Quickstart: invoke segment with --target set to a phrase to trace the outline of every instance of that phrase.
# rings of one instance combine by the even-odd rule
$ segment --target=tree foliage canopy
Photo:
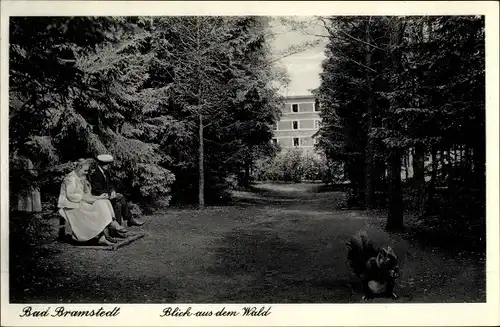
[[[272,126],[278,117],[281,100],[272,82],[276,76],[272,69],[266,34],[267,19],[258,17],[81,17],[27,18],[15,17],[10,22],[10,155],[12,164],[21,155],[30,157],[45,178],[37,178],[49,192],[58,192],[53,173],[59,173],[66,162],[107,152],[115,156],[114,169],[115,177],[125,193],[137,201],[148,201],[174,194],[179,199],[194,200],[191,195],[196,186],[198,164],[196,153],[199,144],[197,115],[204,115],[207,181],[214,191],[220,192],[226,177],[241,168],[248,156],[269,143],[272,133]],[[19,184],[19,176],[13,168],[10,175],[12,185]]]
[[[371,197],[366,195],[389,191],[389,221],[396,216],[397,226],[402,226],[401,176],[402,161],[409,152],[412,156],[417,188],[428,193],[428,199],[433,199],[436,185],[440,183],[450,188],[458,184],[478,190],[478,210],[484,210],[484,186],[485,141],[484,20],[480,17],[445,16],[413,17],[367,17],[337,17],[324,19],[329,41],[321,77],[321,85],[315,92],[323,105],[319,144],[329,159],[343,162],[353,190],[352,204],[370,206]],[[430,162],[427,166],[428,186],[425,190],[424,161]]]

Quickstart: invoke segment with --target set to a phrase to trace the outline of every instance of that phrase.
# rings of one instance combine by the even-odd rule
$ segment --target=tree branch
[[[342,34],[348,38],[355,41],[369,46],[382,51],[387,52],[387,50],[378,46],[365,41],[355,37],[345,32],[346,31],[339,30],[341,34]],[[332,30],[332,29],[328,27],[324,19],[323,18],[319,18],[319,20],[323,22],[325,28],[329,33],[330,35],[334,37],[339,37],[335,35],[338,34]]]
[[[363,64],[355,60],[350,58],[342,53],[339,49],[332,44],[332,46],[336,51],[337,49],[337,53],[344,58],[354,63],[371,71],[378,74],[378,71],[374,70],[374,69]]]

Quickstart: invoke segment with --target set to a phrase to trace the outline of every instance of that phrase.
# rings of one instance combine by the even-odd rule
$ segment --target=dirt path
[[[346,252],[343,243],[359,229],[365,229],[378,242],[392,246],[401,259],[402,278],[397,288],[398,302],[485,302],[485,278],[484,261],[474,255],[460,255],[422,247],[408,242],[395,234],[388,234],[381,229],[379,218],[369,217],[364,211],[338,211],[335,206],[342,197],[341,193],[329,192],[317,193],[315,185],[280,185],[260,184],[255,192],[235,192],[236,202],[234,206],[209,208],[204,211],[171,208],[164,213],[147,217],[147,224],[142,228],[149,234],[144,238],[115,252],[77,248],[56,243],[48,244],[42,252],[33,252],[32,258],[24,256],[23,268],[11,266],[11,302],[59,302],[164,303],[168,302],[191,303],[336,303],[359,302],[361,294],[352,294],[349,284],[353,279],[345,263]],[[379,302],[392,300],[375,300]]]

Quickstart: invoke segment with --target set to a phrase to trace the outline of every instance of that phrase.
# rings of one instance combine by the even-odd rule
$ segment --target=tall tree
[[[174,17],[154,19],[156,44],[155,45],[159,55],[156,61],[156,79],[161,74],[167,75],[167,83],[171,83],[170,93],[172,104],[179,107],[181,113],[179,118],[197,122],[191,127],[197,126],[198,162],[198,194],[199,207],[203,208],[205,204],[205,144],[205,125],[209,116],[224,115],[224,102],[228,89],[225,78],[233,67],[224,52],[229,41],[228,32],[222,17],[212,17],[200,16],[198,17]]]
[[[272,66],[268,64],[267,41],[265,37],[265,19],[254,17],[172,17],[154,19],[155,40],[153,45],[158,54],[153,67],[152,82],[161,85],[169,85],[170,102],[165,105],[166,110],[170,111],[175,119],[184,123],[186,128],[183,136],[170,133],[161,142],[177,160],[175,169],[178,179],[177,190],[187,196],[196,186],[192,184],[194,169],[197,169],[198,193],[198,203],[201,209],[205,203],[205,181],[209,180],[210,187],[216,187],[224,183],[227,175],[248,164],[251,156],[253,146],[268,143],[272,136],[272,126],[277,119],[279,100],[276,88],[271,85],[274,76],[271,71]],[[195,154],[198,160],[193,162]]]
[[[366,114],[367,120],[367,139],[365,151],[365,206],[368,208],[374,208],[374,199],[375,187],[374,182],[375,164],[374,141],[370,134],[372,129],[374,126],[374,116],[373,85],[372,87],[373,80],[372,76],[373,72],[368,69],[365,69],[367,88],[367,110]],[[368,68],[372,66],[372,55],[374,48],[370,43],[371,41],[371,18],[370,16],[365,24],[365,34],[364,38],[365,44],[365,64]]]
[[[400,74],[402,69],[401,44],[405,26],[399,17],[394,17],[389,19],[388,23],[390,58],[390,63],[387,70],[389,85],[391,90],[388,94],[389,107],[384,114],[384,127],[387,131],[387,135],[383,139],[388,151],[389,189],[389,206],[386,227],[389,231],[403,228],[403,199],[401,183],[401,168],[402,164],[401,160],[403,152],[406,146],[404,133],[401,131],[406,127],[402,126],[397,113],[406,103],[401,103],[399,97],[394,95],[395,91],[398,90],[397,79],[392,77]]]
[[[321,76],[322,83],[316,91],[317,96],[322,103],[322,126],[319,132],[319,146],[324,149],[327,156],[330,160],[341,161],[345,163],[346,175],[351,183],[352,194],[349,199],[351,205],[372,207],[374,200],[375,184],[378,179],[377,172],[378,160],[376,154],[377,142],[371,135],[371,131],[379,122],[377,110],[379,100],[376,95],[378,85],[384,85],[380,81],[376,70],[380,55],[381,49],[373,40],[377,38],[380,33],[380,21],[369,17],[338,17],[322,20],[329,35],[325,59]]]
[[[343,161],[355,195],[365,188],[365,203],[370,203],[371,176],[381,179],[387,166],[389,208],[387,224],[387,229],[400,229],[403,225],[402,201],[401,158],[412,150],[414,173],[412,186],[422,193],[425,183],[425,158],[430,156],[432,162],[428,166],[431,176],[428,189],[428,199],[435,199],[435,186],[439,183],[448,187],[451,192],[473,192],[474,179],[481,181],[476,185],[483,185],[484,177],[484,89],[484,21],[477,17],[377,17],[370,23],[370,34],[366,33],[366,21],[361,18],[343,18],[324,19],[330,38],[326,53],[327,57],[323,64],[322,83],[317,92],[324,102],[323,119],[324,123],[320,130],[320,145],[330,159]],[[459,160],[479,163],[477,171],[467,171],[456,164]],[[353,161],[349,148],[358,150],[358,162]],[[380,191],[383,184],[376,182],[374,190]],[[469,190],[463,191],[456,187],[458,182]],[[362,168],[365,173],[364,185],[360,179]],[[359,99],[365,100],[351,107],[352,103]],[[454,197],[448,197],[450,206]],[[471,153],[476,153],[476,158],[472,159]],[[382,165],[380,159],[386,160]]]

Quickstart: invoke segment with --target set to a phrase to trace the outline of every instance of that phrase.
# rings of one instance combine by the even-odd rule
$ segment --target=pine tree
[[[163,107],[186,128],[182,133],[170,133],[162,141],[163,146],[175,159],[173,163],[177,178],[176,193],[188,199],[193,193],[194,189],[198,189],[198,204],[202,209],[205,203],[205,194],[213,195],[218,194],[226,188],[225,179],[229,174],[236,173],[243,167],[247,166],[252,154],[252,148],[269,142],[272,135],[271,129],[277,118],[279,99],[276,94],[277,90],[270,85],[273,77],[268,63],[264,33],[265,22],[258,18],[246,17],[168,17],[154,20],[154,37],[153,47],[157,50],[151,81],[155,85],[168,86],[170,99]],[[205,192],[205,184],[209,184],[210,192]],[[197,186],[192,183],[196,175]]]
[[[156,145],[140,135],[139,127],[145,122],[143,113],[151,102],[151,92],[142,87],[148,76],[146,70],[150,56],[143,53],[143,46],[147,37],[146,23],[140,19],[128,18],[72,18],[23,18],[12,21],[11,44],[11,153],[15,153],[17,149],[26,148],[27,142],[35,143],[40,151],[45,151],[52,160],[51,164],[62,163],[82,157],[91,157],[104,152],[110,152],[117,158],[116,164],[117,178],[123,188],[122,192],[128,193],[135,199],[151,199],[168,194],[174,176],[160,165],[163,158]],[[57,192],[57,185],[48,185],[49,191]],[[29,112],[35,112],[37,117],[30,117]],[[58,181],[49,175],[48,181]]]
[[[325,20],[330,37],[321,85],[317,93],[324,104],[323,117],[324,124],[320,131],[320,144],[330,160],[338,160],[345,163],[345,167],[358,203],[364,202],[359,193],[365,189],[364,201],[369,206],[371,189],[376,192],[382,190],[384,185],[376,181],[374,190],[368,183],[373,183],[372,177],[382,180],[381,173],[387,168],[389,202],[387,229],[398,229],[403,226],[401,166],[401,158],[410,152],[414,155],[413,165],[415,172],[412,185],[419,194],[417,202],[420,207],[425,184],[424,157],[432,158],[429,168],[431,177],[427,190],[428,199],[434,200],[436,184],[446,185],[449,191],[458,193],[447,201],[446,206],[452,206],[453,198],[459,198],[468,192],[474,192],[474,184],[484,186],[484,21],[477,17],[381,17],[364,19],[343,17]],[[479,203],[485,198],[478,191],[476,195]],[[365,186],[361,178],[363,169],[365,173]],[[457,182],[468,190],[456,188]],[[357,149],[356,157],[349,149]],[[433,207],[435,203],[428,202],[427,207]],[[366,33],[366,26],[370,26],[370,33]],[[373,157],[376,164],[370,163]]]

